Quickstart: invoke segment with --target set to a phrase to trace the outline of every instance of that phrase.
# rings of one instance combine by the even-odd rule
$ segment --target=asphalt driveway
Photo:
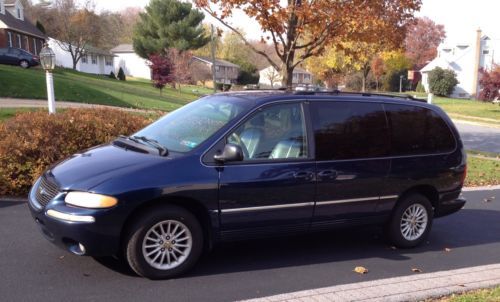
[[[454,122],[459,132],[466,149],[469,150],[473,150],[491,152],[500,153],[500,128],[491,127],[475,125],[467,123],[459,122]]]
[[[2,301],[174,301],[230,301],[347,283],[414,274],[410,269],[418,268],[425,272],[432,272],[500,262],[500,190],[464,192],[468,202],[465,208],[453,215],[436,220],[428,242],[419,248],[407,250],[393,249],[382,240],[380,229],[368,228],[353,230],[342,230],[314,235],[226,244],[205,255],[194,271],[182,278],[163,281],[152,281],[136,277],[112,259],[98,259],[74,256],[52,245],[43,238],[32,219],[25,204],[0,201],[0,277],[0,292]],[[369,269],[369,274],[360,275],[353,272],[354,266],[363,266]]]

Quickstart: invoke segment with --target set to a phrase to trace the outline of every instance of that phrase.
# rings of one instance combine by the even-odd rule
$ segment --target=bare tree
[[[99,16],[94,13],[94,9],[88,1],[83,8],[78,8],[74,0],[56,0],[54,3],[55,17],[50,24],[46,24],[48,33],[58,40],[57,43],[63,50],[69,52],[72,58],[73,69],[76,69],[77,64],[85,52],[86,47],[90,45],[95,45],[99,43],[102,32]]]
[[[274,84],[280,82],[281,80],[281,76],[279,72],[272,66],[270,66],[263,74],[264,78],[266,79],[270,82],[271,88],[274,88]]]

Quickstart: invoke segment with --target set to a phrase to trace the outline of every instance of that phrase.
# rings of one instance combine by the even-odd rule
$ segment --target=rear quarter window
[[[383,157],[389,155],[389,130],[382,104],[374,103],[349,102],[333,101],[331,102],[323,101],[321,102],[311,102],[312,120],[314,130],[316,157],[317,160],[342,160]]]
[[[391,130],[391,155],[411,155],[441,153],[451,152],[455,149],[456,145],[455,139],[447,123],[435,112],[426,108],[408,105],[384,104]]]

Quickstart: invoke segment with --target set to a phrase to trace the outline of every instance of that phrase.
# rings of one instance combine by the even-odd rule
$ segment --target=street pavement
[[[500,153],[500,128],[477,125],[465,122],[455,121],[455,124],[460,134],[462,140],[467,150],[473,150],[491,152]]]
[[[290,237],[242,242],[220,245],[204,256],[193,271],[181,278],[171,280],[153,281],[137,277],[111,258],[99,259],[75,256],[54,246],[44,239],[31,217],[26,204],[17,202],[0,201],[0,277],[0,301],[138,301],[228,301],[257,298],[286,293],[400,276],[416,275],[411,268],[417,268],[424,273],[428,273],[484,265],[500,263],[500,189],[492,190],[463,192],[468,201],[464,209],[452,215],[435,220],[428,241],[418,248],[410,249],[394,249],[383,241],[380,228],[371,227],[352,230],[343,229],[332,232]],[[363,275],[352,272],[357,265],[369,269],[368,273]]]

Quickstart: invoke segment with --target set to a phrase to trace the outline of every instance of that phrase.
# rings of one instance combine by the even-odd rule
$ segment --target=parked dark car
[[[32,54],[22,49],[10,47],[5,48],[0,48],[0,64],[17,65],[23,68],[27,68],[32,67],[39,65],[40,61],[38,56]]]
[[[122,255],[137,274],[153,279],[177,276],[193,266],[204,249],[212,247],[217,242],[322,230],[349,225],[381,224],[394,245],[405,248],[416,246],[424,240],[430,231],[433,219],[458,211],[466,202],[460,195],[466,173],[466,155],[458,133],[452,122],[440,108],[413,99],[370,94],[261,91],[218,94],[201,98],[165,116],[132,136],[118,138],[112,142],[74,155],[48,169],[34,184],[29,197],[31,213],[45,235],[50,241],[78,255]]]

